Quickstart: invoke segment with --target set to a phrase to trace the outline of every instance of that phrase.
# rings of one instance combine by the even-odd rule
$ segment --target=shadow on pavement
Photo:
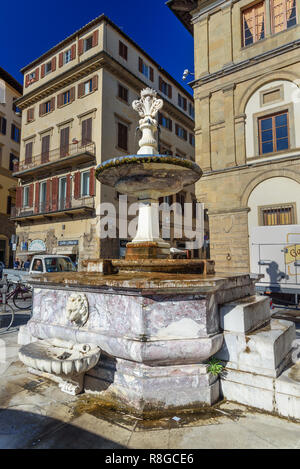
[[[3,449],[43,449],[47,448],[68,449],[121,449],[126,448],[119,444],[80,427],[80,418],[76,425],[38,414],[21,410],[0,409],[0,448]]]

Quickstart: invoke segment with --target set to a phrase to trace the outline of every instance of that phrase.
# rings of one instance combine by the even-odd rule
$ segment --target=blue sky
[[[193,38],[165,4],[164,0],[110,0],[92,0],[86,1],[80,0],[29,0],[17,0],[13,2],[2,2],[0,13],[2,17],[0,32],[2,46],[0,50],[0,65],[22,83],[22,75],[19,70],[94,18],[104,13],[135,41],[192,94],[192,89],[182,81],[182,73],[186,67],[193,72]]]

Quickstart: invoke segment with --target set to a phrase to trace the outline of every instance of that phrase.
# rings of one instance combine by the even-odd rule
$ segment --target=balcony
[[[13,176],[26,180],[46,174],[48,175],[51,169],[60,170],[67,169],[73,166],[77,166],[83,163],[95,163],[96,150],[94,142],[84,143],[86,142],[78,142],[76,143],[72,143],[66,146],[63,146],[30,158],[14,165]]]
[[[95,198],[88,196],[78,199],[73,198],[71,199],[60,199],[56,202],[40,202],[38,206],[17,208],[13,206],[11,213],[11,220],[15,221],[18,223],[25,222],[30,223],[36,221],[38,222],[44,220],[44,221],[51,220],[54,218],[69,218],[71,219],[83,216],[91,216],[94,214],[95,204]]]

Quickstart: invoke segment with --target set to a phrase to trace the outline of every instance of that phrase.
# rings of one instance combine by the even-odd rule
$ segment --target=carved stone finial
[[[147,88],[141,91],[141,100],[135,100],[132,104],[133,109],[138,112],[139,116],[142,118],[139,122],[139,127],[143,134],[142,138],[139,143],[140,149],[137,154],[157,154],[157,143],[154,134],[157,129],[158,124],[155,118],[156,114],[163,106],[163,100],[157,98],[157,92],[151,88]]]

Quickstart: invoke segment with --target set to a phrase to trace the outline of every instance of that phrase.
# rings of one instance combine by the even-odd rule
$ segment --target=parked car
[[[29,274],[46,273],[70,272],[74,272],[77,270],[76,267],[72,261],[68,256],[56,255],[35,255],[32,259],[29,270]]]

